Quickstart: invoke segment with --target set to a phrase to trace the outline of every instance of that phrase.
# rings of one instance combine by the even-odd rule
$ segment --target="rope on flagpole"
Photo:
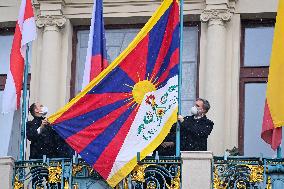
[[[178,86],[178,114],[181,114],[181,94],[182,76],[182,67],[183,43],[183,4],[184,4],[183,0],[180,0],[180,42],[179,59],[179,69]],[[177,121],[176,134],[176,156],[179,157],[180,157],[180,125],[179,121]]]
[[[27,44],[25,60],[24,73],[23,89],[22,104],[22,108],[21,125],[21,137],[20,154],[20,160],[22,160],[23,162],[25,155],[25,150],[26,134],[26,130],[27,112],[27,88],[29,68],[29,62],[28,58],[29,52],[29,44]]]

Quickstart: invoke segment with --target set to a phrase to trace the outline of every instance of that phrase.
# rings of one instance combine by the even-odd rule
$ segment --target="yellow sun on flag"
[[[139,81],[139,82],[135,84],[132,90],[132,94],[133,98],[136,103],[141,104],[144,97],[146,93],[151,92],[156,90],[156,87],[151,81],[147,80],[142,80],[144,81]]]

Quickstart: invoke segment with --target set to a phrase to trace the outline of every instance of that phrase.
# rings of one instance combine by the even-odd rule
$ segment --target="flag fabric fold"
[[[2,112],[6,113],[15,111],[15,110],[19,109],[20,105],[21,93],[23,81],[23,76],[26,52],[26,45],[31,41],[35,40],[36,36],[36,28],[34,15],[31,0],[22,0],[21,3],[20,9],[13,40],[12,47],[10,55],[10,68],[7,74],[7,77],[5,87],[3,94],[3,99]]]
[[[113,187],[117,185],[122,179],[128,175],[137,164],[137,152],[140,152],[141,160],[157,148],[167,135],[173,123],[177,122],[178,94],[178,72],[180,35],[179,32],[179,6],[177,0],[165,0],[127,48],[104,70],[94,79],[73,99],[64,107],[48,118],[53,127],[68,144]]]
[[[84,70],[83,80],[82,85],[82,89],[104,69],[108,66],[107,59],[106,47],[105,34],[104,26],[103,11],[103,1],[101,0],[94,0],[94,4],[93,9],[90,30],[88,44],[87,53]]]
[[[283,57],[284,47],[284,1],[279,1],[279,5],[276,20],[272,50],[269,71],[266,95],[266,100],[265,104],[263,120],[261,137],[266,143],[270,144],[272,149],[275,150],[280,146],[282,138],[282,127],[284,124],[284,80],[283,76],[284,72],[284,61]]]

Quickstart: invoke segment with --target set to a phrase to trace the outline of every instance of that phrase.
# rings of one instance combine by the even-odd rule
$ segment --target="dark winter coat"
[[[42,120],[45,118],[41,117],[34,117],[33,121],[28,121],[26,127],[26,132],[27,138],[30,142],[31,140],[30,151],[30,159],[42,159],[43,155],[45,155],[49,158],[57,158],[72,157],[72,151],[62,138],[56,133],[50,125],[45,125],[39,134],[36,130],[41,126]]]

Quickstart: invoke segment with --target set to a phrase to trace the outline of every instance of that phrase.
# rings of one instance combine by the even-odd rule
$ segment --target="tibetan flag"
[[[271,149],[276,150],[281,143],[282,137],[282,126],[284,126],[284,76],[283,78],[284,72],[284,60],[283,56],[284,48],[284,1],[280,0],[279,3],[274,34],[273,46],[272,47],[271,60],[270,64],[266,95],[266,101],[265,105],[261,136],[264,141],[271,145]]]
[[[6,113],[8,112],[12,112],[19,109],[20,105],[21,93],[23,81],[24,66],[25,62],[24,61],[26,53],[26,45],[31,41],[35,40],[36,36],[36,28],[34,15],[31,0],[22,0],[21,3],[18,19],[16,25],[16,27],[10,55],[10,68],[8,72],[4,91],[3,95],[3,99],[2,112]]]
[[[129,174],[137,164],[137,151],[142,159],[155,150],[164,139],[177,119],[178,97],[178,74],[179,52],[179,8],[177,0],[164,0],[154,14],[126,49],[81,92],[64,107],[48,119],[53,127],[65,141],[113,187]]]
[[[108,66],[108,64],[106,58],[107,53],[106,52],[105,32],[104,30],[103,9],[103,4],[102,0],[94,0],[94,3],[92,16],[90,30],[88,43],[87,54],[85,64],[83,79],[82,88],[84,88],[93,79],[104,69]]]

